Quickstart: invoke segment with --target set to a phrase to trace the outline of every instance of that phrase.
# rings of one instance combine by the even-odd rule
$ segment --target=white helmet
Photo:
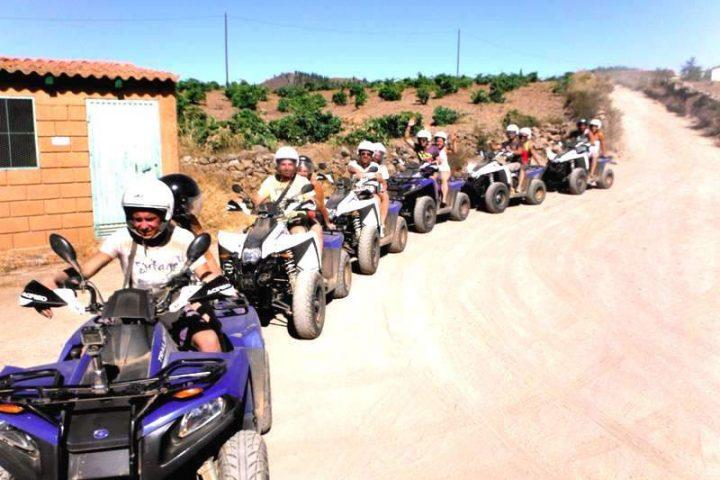
[[[589,123],[590,126],[595,126],[599,128],[602,128],[602,122],[598,119],[592,119]]]
[[[276,152],[274,156],[275,161],[277,162],[281,160],[293,160],[296,165],[298,164],[299,160],[299,155],[296,149],[288,146],[284,146],[279,148]]]
[[[133,211],[138,210],[152,210],[160,212],[163,221],[158,233],[158,235],[166,230],[168,222],[171,220],[174,208],[174,196],[172,190],[163,182],[156,178],[149,176],[145,176],[132,182],[126,189],[122,198],[122,207],[125,212],[128,228],[131,234],[137,234],[132,226],[130,222],[130,217]]]
[[[429,140],[431,140],[432,136],[431,132],[427,131],[429,130],[422,129],[416,134],[416,138],[418,139],[422,139],[423,138]]]
[[[519,135],[523,136],[527,136],[529,138],[533,137],[532,136],[532,130],[528,127],[524,127],[519,130]]]
[[[385,146],[380,142],[377,142],[373,144],[374,146],[374,152],[377,153],[379,152],[385,154],[387,151]]]
[[[375,143],[371,142],[367,140],[362,140],[364,141],[361,141],[357,148],[357,154],[359,154],[361,150],[362,151],[368,151],[372,153],[376,152]]]
[[[511,133],[518,134],[519,132],[519,128],[517,125],[513,124],[509,124],[506,128],[506,133]]]
[[[439,131],[435,133],[434,138],[441,138],[446,141],[448,136],[444,131]]]

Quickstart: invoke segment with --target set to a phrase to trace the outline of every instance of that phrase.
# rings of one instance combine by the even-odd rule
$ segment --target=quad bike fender
[[[368,201],[371,202],[364,207],[360,211],[361,220],[364,227],[365,226],[377,227],[380,225],[379,204],[378,200],[374,198]]]
[[[245,234],[231,232],[225,231],[219,231],[218,236],[218,244],[225,249],[231,252],[240,254],[243,248],[247,235]]]
[[[279,253],[288,250],[292,250],[294,254],[296,263],[298,267],[304,270],[320,270],[321,261],[319,255],[319,249],[317,244],[317,240],[313,232],[307,232],[303,233],[282,235],[270,242],[266,241],[263,247],[263,258],[274,253]]]

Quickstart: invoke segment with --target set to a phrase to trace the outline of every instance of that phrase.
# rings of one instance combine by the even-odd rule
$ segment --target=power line
[[[526,57],[527,58],[543,58],[555,62],[564,63],[568,65],[576,65],[583,62],[578,62],[553,56],[547,55],[543,53],[533,52],[510,47],[493,42],[484,38],[481,38],[472,34],[467,33],[465,34],[474,39],[493,47],[507,51],[510,51],[514,54]]]
[[[289,23],[281,23],[258,19],[231,15],[228,17],[247,22],[282,28],[289,28],[306,31],[332,33],[349,34],[372,35],[426,36],[435,35],[448,35],[456,32],[455,30],[439,31],[436,30],[431,32],[425,31],[410,31],[388,30],[385,31],[368,29],[364,30],[340,29],[317,26],[307,26]]]
[[[206,16],[180,17],[161,17],[139,18],[124,17],[114,18],[73,18],[51,17],[29,17],[7,16],[0,16],[0,21],[19,21],[42,22],[65,23],[134,23],[157,22],[192,21],[207,19],[218,19],[224,17],[221,15]]]

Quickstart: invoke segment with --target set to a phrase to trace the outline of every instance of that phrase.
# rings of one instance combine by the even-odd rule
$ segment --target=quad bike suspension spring
[[[298,272],[297,266],[295,261],[293,252],[290,250],[283,255],[283,265],[286,271],[288,278],[292,281],[296,276]]]

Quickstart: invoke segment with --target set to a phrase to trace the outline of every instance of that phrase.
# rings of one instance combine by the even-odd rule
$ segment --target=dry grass
[[[225,207],[228,201],[236,196],[232,191],[232,182],[230,177],[221,171],[207,172],[195,167],[187,165],[181,165],[182,172],[190,176],[197,181],[202,192],[203,205],[199,220],[204,230],[214,235],[220,230],[241,230],[252,223],[252,218],[240,212],[228,212]]]

